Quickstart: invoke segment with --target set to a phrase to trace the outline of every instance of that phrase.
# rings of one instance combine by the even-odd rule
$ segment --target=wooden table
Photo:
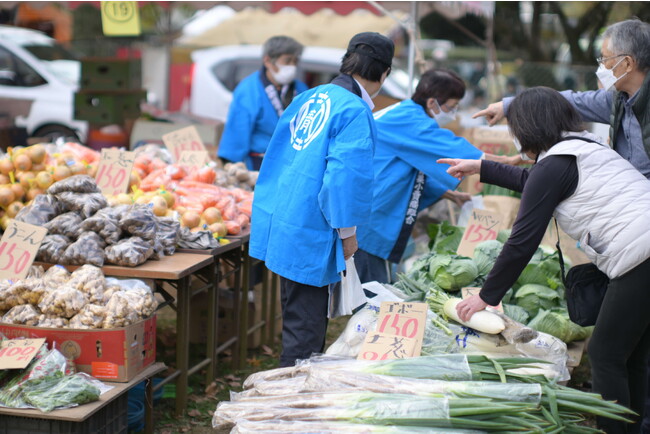
[[[127,383],[105,383],[113,388],[107,392],[101,395],[99,400],[94,402],[67,409],[55,410],[49,413],[45,413],[35,409],[13,409],[0,407],[0,415],[18,417],[24,417],[40,419],[54,420],[77,423],[82,423],[125,393],[130,389],[139,383],[150,378],[166,369],[166,366],[162,363],[155,363],[147,368]],[[152,381],[147,381],[145,389],[145,433],[153,433],[153,394]],[[124,414],[126,424],[127,413]]]

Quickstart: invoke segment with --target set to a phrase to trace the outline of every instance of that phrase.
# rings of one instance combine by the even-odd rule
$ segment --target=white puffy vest
[[[576,155],[579,175],[578,185],[574,194],[559,204],[556,208],[554,214],[559,224],[565,232],[573,238],[580,241],[580,246],[591,261],[611,279],[618,277],[629,271],[650,257],[650,182],[628,162],[607,146],[578,140],[567,140],[554,145],[550,150],[540,155],[538,161],[550,155]],[[570,135],[588,137],[595,141],[599,138],[587,133],[577,133]]]

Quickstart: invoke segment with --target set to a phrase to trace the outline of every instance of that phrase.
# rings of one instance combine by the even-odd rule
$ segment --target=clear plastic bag
[[[136,237],[139,237],[146,240],[153,240],[156,238],[158,228],[157,219],[150,207],[147,206],[133,205],[130,210],[125,213],[119,221],[119,225],[122,230]]]
[[[140,318],[139,314],[130,306],[132,300],[126,296],[124,290],[113,294],[106,306],[106,316],[102,324],[102,328],[107,329],[122,327],[137,322]]]
[[[48,188],[47,193],[53,195],[59,194],[64,192],[87,193],[99,193],[101,192],[96,183],[94,178],[88,175],[74,175],[55,183]]]
[[[123,266],[134,267],[147,261],[153,253],[153,248],[150,242],[138,237],[133,237],[121,240],[116,244],[109,246],[105,249],[106,261],[112,264]]]
[[[89,231],[94,232],[100,235],[108,245],[114,244],[118,242],[122,234],[122,231],[119,226],[119,215],[117,209],[108,207],[100,210],[92,216],[88,218],[81,223],[81,229],[84,231]]]
[[[95,304],[87,304],[81,311],[70,320],[69,328],[79,328],[96,329],[101,328],[106,317],[107,311],[106,306]]]
[[[16,297],[26,303],[34,305],[38,305],[44,293],[48,291],[48,289],[43,283],[42,279],[38,278],[27,278],[29,279],[18,280],[12,285],[11,292],[16,295]]]
[[[16,288],[14,286],[12,281],[4,280],[0,282],[0,311],[8,311],[14,307],[20,305],[28,303],[21,297],[21,294],[16,292]]]
[[[71,318],[81,311],[88,301],[86,295],[80,291],[70,286],[66,285],[47,293],[40,302],[38,306],[43,313],[66,318]]]
[[[56,265],[49,268],[44,274],[42,278],[44,285],[55,288],[59,287],[63,285],[69,281],[71,274],[66,268],[60,265]]]
[[[23,385],[23,399],[27,404],[44,412],[49,412],[58,408],[67,408],[76,406],[90,402],[97,401],[101,393],[101,389],[96,384],[96,380],[84,373],[77,373],[72,375],[68,375],[61,378],[53,377],[46,377],[36,380],[31,380]]]
[[[95,214],[99,210],[108,206],[108,202],[102,193],[79,193],[66,191],[56,195],[57,198],[61,203],[64,209],[68,211],[75,211],[79,213],[83,219],[85,219]]]
[[[15,218],[16,221],[22,222],[39,226],[43,226],[63,211],[63,206],[55,196],[42,194],[35,197],[31,203],[19,211]]]
[[[68,265],[76,265],[91,264],[99,267],[103,266],[105,258],[104,250],[105,242],[100,236],[93,232],[83,232],[79,237],[77,241],[69,245],[63,256],[61,263]]]
[[[150,240],[150,243],[152,247],[153,251],[152,255],[148,259],[155,260],[159,260],[163,257],[165,256],[164,248],[161,242],[157,237],[155,240]]]
[[[32,305],[26,304],[22,304],[24,305],[19,305],[12,308],[2,317],[2,322],[8,324],[19,324],[29,326],[37,326],[40,314]]]
[[[65,253],[65,251],[72,241],[64,235],[48,235],[45,236],[37,254],[36,260],[49,263],[60,263]]]
[[[196,249],[200,250],[207,249],[211,249],[219,247],[219,243],[209,231],[204,231],[192,232],[186,227],[182,227],[179,232],[178,247],[186,249]]]
[[[69,238],[76,239],[82,232],[81,228],[82,218],[75,212],[67,212],[56,217],[43,226],[48,230],[48,235],[63,235]]]
[[[104,275],[101,269],[92,265],[87,264],[74,271],[71,275],[68,285],[73,287],[88,295],[89,303],[99,303],[103,301],[104,296],[104,292],[106,288],[106,283]]]
[[[64,328],[68,326],[68,319],[53,315],[40,314],[37,325],[38,327],[49,328]]]
[[[171,217],[165,217],[161,218],[158,218],[158,227],[157,238],[162,244],[165,255],[172,255],[175,251],[179,239],[180,223],[175,219]]]

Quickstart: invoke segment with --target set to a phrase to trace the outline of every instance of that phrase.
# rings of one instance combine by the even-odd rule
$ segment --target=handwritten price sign
[[[392,335],[404,337],[416,340],[415,355],[420,354],[425,327],[428,308],[426,303],[410,302],[383,302],[380,308],[378,326],[378,332]]]
[[[39,249],[44,237],[47,233],[47,229],[29,224],[12,220],[10,224],[5,231],[0,242],[0,279],[11,279],[16,280],[23,279],[27,274]]]
[[[200,168],[204,167],[205,165],[209,163],[210,159],[209,155],[207,151],[183,151],[179,157],[178,164],[185,167],[189,169]]]
[[[501,217],[495,213],[485,210],[475,209],[472,212],[462,239],[457,251],[458,255],[473,257],[475,247],[480,243],[487,240],[493,240],[497,238],[498,233],[501,229],[502,221]]]
[[[179,162],[183,151],[206,151],[205,147],[195,127],[194,126],[190,126],[166,134],[162,136],[162,140],[174,158],[174,161]]]
[[[0,344],[0,369],[21,369],[25,368],[37,353],[39,349],[45,342],[45,338],[40,338],[38,339],[25,339],[3,340]]]
[[[136,154],[133,152],[114,150],[109,150],[103,149],[95,178],[98,186],[105,196],[115,195],[128,192],[131,173]]]
[[[357,358],[359,360],[377,360],[400,359],[413,357],[417,344],[417,340],[413,338],[409,338],[378,332],[369,332]]]

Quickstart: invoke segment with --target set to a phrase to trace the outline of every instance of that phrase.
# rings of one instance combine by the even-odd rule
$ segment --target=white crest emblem
[[[292,147],[299,151],[305,149],[322,131],[330,115],[331,103],[329,96],[325,93],[314,93],[303,105],[298,112],[290,122],[291,140]]]

